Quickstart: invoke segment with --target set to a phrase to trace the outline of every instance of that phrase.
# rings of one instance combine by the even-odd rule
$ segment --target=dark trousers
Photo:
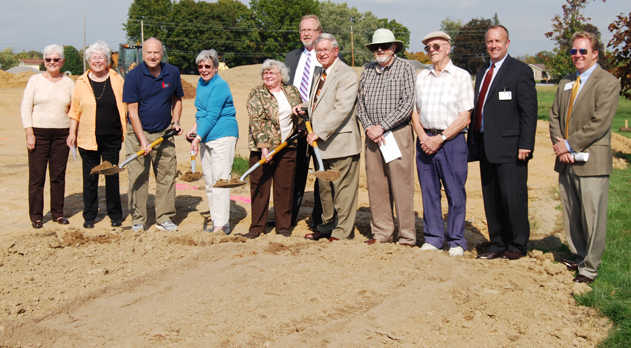
[[[312,151],[308,151],[308,145],[305,137],[299,137],[297,140],[297,149],[295,179],[292,209],[292,214],[291,225],[294,226],[297,224],[297,219],[304,195],[308,174],[310,159],[313,157],[315,166],[317,169],[317,161],[314,156],[310,156]],[[312,213],[312,221],[316,226],[322,223],[322,209],[317,178],[314,187],[314,207]]]
[[[53,220],[64,216],[65,173],[69,154],[69,149],[66,142],[69,132],[69,128],[58,129],[50,128],[33,128],[33,132],[36,138],[34,151],[28,153],[29,171],[29,215],[32,222],[43,220],[44,198],[44,190],[46,175],[46,170],[49,164],[50,192],[50,209]]]
[[[489,248],[490,252],[502,254],[507,250],[519,253],[526,253],[530,232],[528,217],[528,205],[527,182],[528,173],[526,161],[517,160],[517,153],[515,153],[515,162],[507,163],[490,163],[485,154],[483,138],[480,143],[480,170],[482,186],[483,198],[491,246]]]
[[[248,231],[260,234],[264,232],[268,213],[270,192],[273,180],[274,207],[276,231],[289,230],[291,226],[292,210],[292,201],[294,186],[294,178],[296,166],[296,148],[285,148],[280,153],[276,154],[269,163],[265,163],[255,170],[250,174],[251,208],[252,222]],[[250,167],[261,159],[261,152],[257,152],[251,151],[249,161]]]
[[[99,165],[103,161],[108,161],[113,165],[118,165],[122,141],[122,135],[109,135],[107,136],[96,136],[98,150],[94,151],[79,149],[83,164],[83,197],[84,205],[83,218],[87,221],[95,221],[98,211],[98,186],[99,174],[90,175],[91,169]],[[119,173],[111,175],[106,175],[105,180],[106,200],[107,214],[112,221],[122,219],[122,209],[119,185]]]

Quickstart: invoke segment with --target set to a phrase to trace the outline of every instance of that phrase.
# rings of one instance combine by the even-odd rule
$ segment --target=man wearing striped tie
[[[560,82],[549,117],[549,128],[554,151],[556,156],[555,169],[559,174],[559,182],[566,236],[570,250],[576,257],[576,261],[563,259],[561,262],[571,270],[579,272],[573,282],[590,283],[597,277],[597,269],[604,251],[606,238],[609,177],[612,171],[611,130],[612,122],[616,113],[620,88],[620,82],[597,64],[599,43],[595,35],[588,32],[577,32],[572,36],[570,54],[577,71],[567,76]],[[590,156],[581,161],[576,154],[581,152]]]
[[[287,84],[292,84],[298,88],[304,102],[308,102],[311,89],[313,85],[313,80],[314,72],[318,77],[321,72],[322,66],[316,58],[315,50],[315,41],[323,31],[323,29],[318,17],[314,15],[306,15],[301,18],[299,30],[300,30],[300,39],[304,47],[293,50],[286,54],[285,64],[289,70],[290,79]],[[305,138],[299,138],[297,141],[297,157],[291,226],[295,226],[297,221],[297,217],[303,199],[308,173],[310,154],[307,149],[307,143]],[[321,216],[322,212],[317,182],[314,188],[314,206],[311,227],[313,228],[321,223]],[[273,225],[273,221],[268,221],[268,225]],[[337,56],[343,61],[341,54]]]

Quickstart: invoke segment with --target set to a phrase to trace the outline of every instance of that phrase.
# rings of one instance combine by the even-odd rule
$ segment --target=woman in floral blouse
[[[276,228],[276,233],[285,236],[290,236],[291,215],[295,168],[296,164],[296,149],[294,144],[290,144],[272,157],[268,159],[268,154],[285,140],[297,129],[300,119],[292,113],[292,107],[302,103],[299,91],[295,86],[285,84],[289,79],[287,67],[281,62],[273,60],[265,60],[261,70],[262,84],[256,87],[250,92],[247,103],[247,108],[249,116],[249,141],[250,157],[249,162],[251,166],[263,158],[267,158],[267,163],[250,174],[251,208],[252,222],[249,229],[249,234],[255,237],[264,232],[268,213],[270,192],[272,181],[274,182],[274,208]]]

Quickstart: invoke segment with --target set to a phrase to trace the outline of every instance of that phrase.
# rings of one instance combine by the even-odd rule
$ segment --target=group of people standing
[[[360,78],[344,61],[334,36],[323,32],[318,16],[306,15],[300,21],[300,37],[303,47],[288,53],[284,62],[267,59],[261,69],[262,83],[252,90],[247,100],[250,166],[264,159],[265,164],[251,173],[252,219],[248,234],[253,238],[263,233],[266,225],[275,225],[278,234],[290,236],[301,206],[313,146],[317,143],[324,168],[339,171],[339,180],[316,180],[310,239],[335,241],[352,237],[358,202],[360,152],[364,150],[372,236],[365,244],[390,243],[398,229],[399,245],[414,247],[417,243],[414,208],[414,159],[422,194],[424,251],[447,250],[451,256],[462,256],[468,245],[464,235],[468,162],[479,161],[484,204],[491,243],[488,252],[478,255],[478,259],[519,259],[525,255],[530,234],[527,190],[528,162],[533,156],[537,119],[537,94],[531,68],[508,55],[509,31],[502,25],[491,26],[484,35],[490,62],[478,71],[474,87],[470,74],[450,61],[451,37],[440,30],[426,35],[422,41],[432,65],[418,73],[410,62],[395,56],[404,46],[388,29],[378,29],[367,46],[376,59],[365,67]],[[64,176],[69,147],[78,146],[83,162],[85,228],[93,228],[98,208],[97,177],[89,171],[103,159],[117,165],[119,148],[124,141],[127,157],[144,148],[144,157],[129,164],[129,204],[133,230],[144,230],[147,220],[148,177],[151,164],[156,178],[156,228],[174,232],[176,159],[174,143],[168,139],[154,149],[147,145],[172,130],[181,135],[182,89],[178,68],[162,62],[162,43],[151,37],[143,45],[143,63],[129,73],[125,81],[108,66],[110,52],[105,42],[96,42],[85,51],[90,69],[74,83],[59,72],[63,62],[63,47],[51,44],[44,51],[46,72],[29,79],[21,110],[29,153],[29,209],[33,227],[42,228],[43,192],[46,167],[50,163],[51,189],[51,212],[56,223],[68,224],[63,214]],[[598,66],[598,41],[591,33],[579,32],[572,37],[570,54],[577,70],[561,81],[550,115],[550,132],[557,160],[566,234],[575,260],[562,260],[568,268],[579,271],[575,281],[589,283],[595,278],[605,243],[608,180],[612,166],[610,126],[617,107],[618,81]],[[194,154],[200,151],[213,227],[208,230],[229,233],[230,190],[213,186],[218,179],[229,179],[238,135],[235,107],[228,84],[218,75],[218,56],[215,50],[202,51],[195,60],[201,76],[197,88],[195,125],[186,134]],[[122,212],[117,174],[106,177],[106,203],[112,226],[121,226]],[[266,221],[272,182],[274,186],[274,220]],[[443,187],[449,203],[446,228],[441,206],[441,191]],[[296,133],[303,135],[276,154],[273,149]],[[589,154],[589,161],[576,161],[578,151]],[[360,122],[366,139],[361,144]]]

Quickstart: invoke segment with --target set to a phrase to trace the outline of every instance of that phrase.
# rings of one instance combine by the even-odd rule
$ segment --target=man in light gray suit
[[[321,224],[317,226],[317,231],[306,235],[305,238],[316,240],[326,237],[331,241],[349,238],[354,228],[358,199],[359,169],[359,155],[361,151],[361,137],[355,111],[359,83],[356,73],[338,58],[339,48],[334,35],[323,33],[316,40],[316,56],[325,71],[319,76],[318,85],[312,89],[309,102],[303,104],[302,107],[307,107],[313,130],[306,138],[310,146],[316,141],[320,151],[325,169],[338,169],[341,173],[340,179],[332,181],[318,180],[323,211]],[[299,112],[300,106],[293,110]]]
[[[563,213],[566,235],[571,252],[576,256],[576,261],[561,260],[570,270],[579,270],[573,282],[590,283],[597,277],[597,269],[604,251],[606,238],[609,177],[612,171],[611,127],[617,108],[620,86],[619,81],[597,64],[599,43],[597,38],[590,32],[577,32],[572,36],[570,53],[574,64],[578,71],[567,76],[560,82],[550,114],[549,121],[550,134],[556,156],[555,169],[559,174],[560,189],[563,206]],[[581,160],[575,153],[584,153],[590,156]]]

